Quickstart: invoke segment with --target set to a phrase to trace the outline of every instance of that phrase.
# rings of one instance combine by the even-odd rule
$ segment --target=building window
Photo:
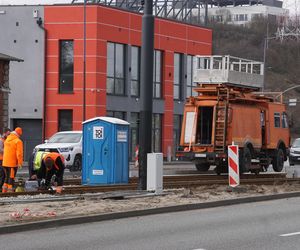
[[[58,131],[72,131],[73,129],[73,110],[58,110]]]
[[[153,97],[156,98],[161,98],[162,96],[162,79],[161,75],[162,69],[162,52],[158,50],[155,50],[154,52],[154,56],[153,75]]]
[[[194,89],[192,88],[196,87],[196,83],[193,82],[193,56],[189,55],[187,55],[187,88],[186,97],[195,96],[198,94],[192,90]]]
[[[180,143],[181,126],[182,122],[182,116],[180,115],[174,115],[173,118],[173,157],[175,157],[175,154],[177,150]]]
[[[280,128],[280,113],[274,113],[274,124],[275,128]]]
[[[287,113],[283,112],[282,115],[282,128],[288,128],[288,124]]]
[[[161,139],[162,131],[162,115],[160,114],[153,114],[152,117],[152,151],[155,152],[161,152],[161,145],[162,137]]]
[[[138,47],[133,46],[131,49],[131,96],[139,96],[140,94],[140,57],[141,59],[140,52],[140,48]]]
[[[131,115],[130,121],[130,125],[131,143],[130,141],[131,145],[130,150],[132,151],[130,152],[131,158],[133,161],[135,158],[135,149],[139,142],[139,113],[136,113],[132,112]]]
[[[108,94],[117,95],[124,95],[125,93],[125,46],[122,44],[112,43],[108,42],[107,45],[107,92]]]
[[[177,100],[181,100],[182,98],[182,73],[183,71],[182,54],[176,53],[174,55],[174,99]]]
[[[124,120],[126,120],[126,112],[116,111],[107,111],[107,116],[117,118]]]
[[[59,93],[73,93],[73,86],[74,66],[74,52],[73,41],[71,40],[61,40],[59,44],[59,51],[60,55],[59,56],[60,60],[59,71]]]

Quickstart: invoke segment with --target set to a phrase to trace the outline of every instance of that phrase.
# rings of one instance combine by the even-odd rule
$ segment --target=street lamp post
[[[147,176],[147,153],[151,153],[152,129],[152,112],[153,90],[153,66],[154,44],[154,27],[153,4],[153,0],[144,1],[144,13],[142,19],[142,36],[141,71],[141,100],[140,121],[140,125],[139,132],[140,130],[139,143],[140,148],[139,151],[139,181],[138,188],[142,190],[146,190]]]
[[[297,85],[290,87],[282,92],[276,96],[276,99],[280,97],[281,97],[280,101],[283,102],[283,94],[293,89],[300,87],[300,83],[299,85]]]
[[[83,23],[84,21],[83,26],[83,117],[82,117],[84,122],[86,119],[86,1],[88,0],[84,0],[84,3],[83,20],[84,18]]]

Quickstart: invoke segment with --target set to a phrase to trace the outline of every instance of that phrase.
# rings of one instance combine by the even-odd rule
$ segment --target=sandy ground
[[[71,201],[32,203],[19,204],[15,203],[5,203],[9,198],[0,198],[0,225],[4,225],[55,218],[63,218],[76,216],[100,214],[127,211],[138,210],[161,207],[204,202],[231,199],[241,197],[253,196],[271,194],[300,191],[300,184],[268,186],[245,185],[241,186],[239,191],[232,192],[227,186],[213,185],[200,187],[189,189],[180,189],[164,190],[164,195],[147,197],[133,198],[120,200],[108,199],[100,199],[94,196],[86,199]],[[38,197],[50,197],[47,195],[41,195]],[[22,197],[18,199],[28,199],[28,197]]]

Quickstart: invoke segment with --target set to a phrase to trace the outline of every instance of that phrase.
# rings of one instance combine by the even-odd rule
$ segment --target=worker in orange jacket
[[[64,161],[64,157],[60,154],[56,152],[37,152],[34,157],[34,161],[33,163],[29,165],[29,171],[30,179],[33,180],[38,180],[40,181],[45,180],[44,186],[41,185],[41,188],[49,189],[53,189],[51,187],[51,180],[54,175],[57,183],[56,192],[59,193],[61,192],[63,183],[63,178],[65,166]]]
[[[14,181],[17,171],[17,169],[22,167],[23,161],[23,143],[21,139],[20,138],[22,134],[22,128],[18,127],[7,137],[7,138],[4,143],[3,165],[4,173],[5,171],[5,178],[4,183],[2,187],[2,192],[14,192],[13,185],[14,185]]]
[[[0,186],[1,188],[4,182],[5,177],[5,173],[3,167],[2,168],[3,156],[4,146],[4,142],[9,134],[10,134],[11,130],[9,128],[5,128],[3,131],[3,133],[1,137],[0,138]]]

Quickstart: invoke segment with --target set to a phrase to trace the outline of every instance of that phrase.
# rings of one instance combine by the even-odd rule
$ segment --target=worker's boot
[[[8,185],[7,188],[7,193],[11,193],[15,192],[15,191],[12,185]]]
[[[8,187],[4,186],[2,188],[2,193],[7,193],[7,188]]]
[[[2,193],[7,193],[8,189],[7,184],[4,184],[2,187]]]

